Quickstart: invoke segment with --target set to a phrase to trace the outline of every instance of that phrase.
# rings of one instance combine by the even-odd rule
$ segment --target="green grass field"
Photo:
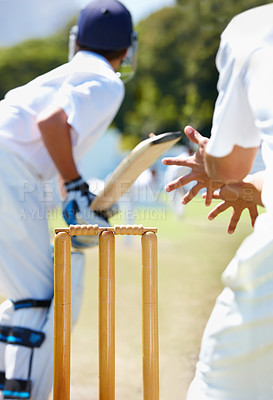
[[[214,222],[209,222],[206,216],[209,210],[202,203],[201,199],[197,199],[187,206],[184,218],[180,220],[168,210],[147,210],[139,214],[141,220],[135,222],[148,226],[158,226],[159,260],[159,296],[160,400],[183,400],[194,372],[194,367],[198,356],[200,341],[205,324],[217,296],[221,290],[221,275],[240,243],[251,231],[248,215],[244,215],[236,232],[232,236],[225,233],[230,213],[219,217]],[[119,236],[116,240],[116,399],[138,400],[142,398],[141,353],[141,273],[140,237],[127,238]],[[79,320],[73,332],[72,347],[72,370],[71,389],[72,399],[85,400],[97,399],[97,283],[97,248],[86,251],[85,291],[82,309]],[[51,227],[65,225],[62,221],[55,218],[51,221]],[[113,223],[122,223],[117,216]]]

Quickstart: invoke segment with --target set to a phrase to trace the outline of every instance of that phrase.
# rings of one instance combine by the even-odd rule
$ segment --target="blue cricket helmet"
[[[89,48],[100,50],[119,50],[127,48],[131,45],[132,39],[133,27],[131,15],[125,6],[116,0],[94,0],[87,4],[81,11],[78,21],[78,28],[77,41],[79,45]]]

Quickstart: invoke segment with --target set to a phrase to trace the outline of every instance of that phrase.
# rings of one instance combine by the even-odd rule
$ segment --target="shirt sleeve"
[[[218,85],[218,96],[214,111],[211,138],[206,149],[209,154],[215,157],[223,157],[231,153],[235,144],[244,148],[258,147],[261,139],[259,130],[255,118],[251,104],[248,97],[248,90],[245,79],[245,75],[251,76],[246,65],[242,68],[239,61],[235,60],[230,53],[226,61],[221,67]]]
[[[267,47],[260,49],[253,54],[250,60],[245,79],[245,86],[250,106],[254,115],[256,125],[263,139],[272,143],[273,143],[273,71],[273,47]]]
[[[72,127],[80,138],[83,138],[87,136],[104,122],[111,123],[119,108],[124,96],[124,85],[112,81],[111,84],[105,84],[105,82],[97,80],[94,80],[77,86],[74,86],[68,83],[64,84],[58,93],[55,98],[54,103],[64,110],[68,118],[67,120],[68,124]]]

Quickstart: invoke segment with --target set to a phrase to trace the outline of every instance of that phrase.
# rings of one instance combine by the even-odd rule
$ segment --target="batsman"
[[[0,103],[0,155],[1,159],[0,176],[1,187],[0,196],[1,207],[0,270],[0,294],[7,299],[0,305],[0,392],[3,399],[19,399],[46,400],[52,387],[53,343],[53,262],[48,226],[46,204],[44,196],[44,183],[56,175],[60,175],[67,193],[63,206],[64,217],[69,224],[78,222],[76,215],[81,215],[86,223],[108,226],[107,216],[103,213],[97,214],[89,207],[95,196],[81,177],[78,167],[79,161],[112,122],[123,100],[124,94],[123,67],[126,63],[126,80],[134,74],[137,40],[133,27],[131,15],[125,6],[117,0],[94,0],[82,9],[77,24],[70,34],[70,61],[22,86],[9,91]],[[84,256],[81,252],[72,255],[72,322],[76,321],[80,305]],[[73,243],[80,248],[82,242]]]

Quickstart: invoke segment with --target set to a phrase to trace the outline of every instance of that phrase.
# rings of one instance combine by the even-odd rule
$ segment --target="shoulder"
[[[123,97],[125,91],[123,82],[119,78],[111,66],[105,58],[97,54],[86,51],[81,51],[76,54],[72,61],[70,63],[70,75],[69,82],[75,86],[95,87],[102,92],[105,91],[111,96],[118,97]]]
[[[227,68],[231,68],[234,74],[239,74],[243,69],[250,56],[260,48],[266,46],[273,44],[273,27],[272,23],[273,17],[273,4],[268,4],[268,5],[257,7],[246,11],[234,17],[223,32],[221,36],[221,40],[216,59],[216,64],[219,71],[225,70]]]
[[[236,50],[236,49],[244,47],[248,50],[253,47],[258,46],[267,36],[272,35],[273,29],[272,23],[273,17],[273,3],[253,8],[243,12],[235,16],[227,26],[223,32],[221,36],[221,41],[228,42],[230,46]]]

